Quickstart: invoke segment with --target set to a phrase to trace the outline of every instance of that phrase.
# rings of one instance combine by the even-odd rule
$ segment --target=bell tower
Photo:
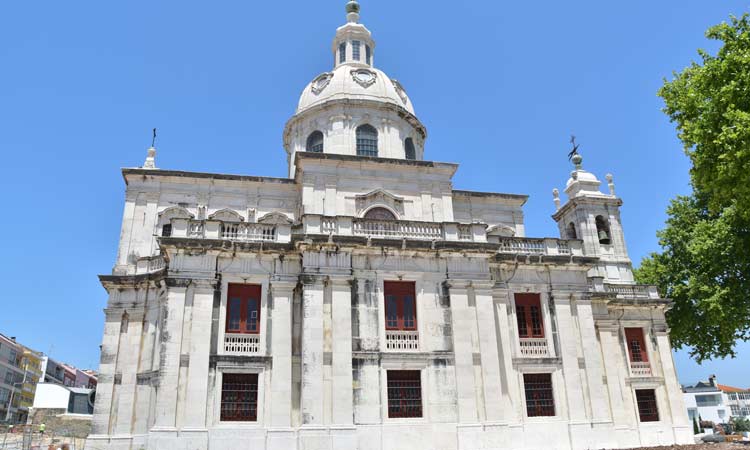
[[[568,180],[564,191],[568,198],[566,203],[560,207],[559,190],[553,189],[553,195],[557,211],[551,216],[557,222],[561,238],[566,239],[580,239],[583,243],[584,255],[599,257],[599,263],[589,272],[589,276],[603,277],[607,282],[615,283],[619,282],[628,283],[633,282],[632,263],[628,255],[621,223],[620,210],[623,201],[616,196],[612,174],[606,174],[609,191],[608,195],[600,191],[601,183],[596,176],[582,168],[583,157],[577,153],[571,158],[575,167]]]

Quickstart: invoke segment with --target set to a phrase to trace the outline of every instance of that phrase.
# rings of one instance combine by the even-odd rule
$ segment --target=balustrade
[[[519,342],[520,346],[520,352],[522,357],[547,357],[549,354],[548,346],[546,338],[520,338]]]
[[[356,219],[353,224],[353,231],[354,235],[358,235],[371,237],[394,238],[405,238],[427,240],[443,240],[443,234],[442,225],[438,223],[426,222],[392,221],[364,219]]]
[[[276,230],[274,225],[261,224],[255,223],[221,223],[219,239],[242,241],[276,241]]]
[[[417,351],[419,348],[419,338],[418,331],[387,330],[386,331],[386,350],[405,351]]]
[[[224,337],[224,354],[231,355],[251,355],[260,353],[260,340],[259,335],[251,334],[235,334],[227,333]]]
[[[650,377],[652,373],[650,363],[648,362],[634,362],[630,362],[631,375],[635,377]]]

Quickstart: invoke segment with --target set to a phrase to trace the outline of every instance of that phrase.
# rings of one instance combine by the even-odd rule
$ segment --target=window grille
[[[340,64],[346,62],[346,43],[341,43],[339,46],[339,62]]]
[[[408,160],[415,160],[416,158],[416,150],[412,138],[407,138],[404,145],[405,147],[405,158]]]
[[[221,406],[220,421],[244,421],[248,422],[257,420],[258,374],[223,374],[222,381]]]
[[[306,151],[308,152],[323,153],[324,149],[324,137],[322,131],[313,131],[308,137],[306,144]]]
[[[555,410],[551,374],[524,374],[524,383],[527,413],[527,417],[551,416],[555,416]]]
[[[360,41],[352,41],[352,50],[353,60],[358,61],[360,60]]]
[[[162,227],[162,231],[161,236],[164,237],[170,237],[172,234],[172,225],[170,224],[164,224]]]
[[[388,418],[407,418],[422,417],[421,380],[419,371],[387,371],[387,378],[388,404]]]
[[[378,133],[376,129],[368,124],[358,126],[356,133],[357,155],[360,156],[378,157]]]
[[[371,65],[371,61],[372,57],[371,47],[368,45],[365,46],[366,58],[366,63],[367,65]]]
[[[648,390],[636,390],[636,397],[639,415],[641,422],[653,422],[659,420],[655,392],[652,388]]]

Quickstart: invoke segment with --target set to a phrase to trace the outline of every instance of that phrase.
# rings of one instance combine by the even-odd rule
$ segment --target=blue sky
[[[344,21],[344,1],[149,1],[108,2],[86,1],[3,2],[0,8],[0,143],[4,170],[0,186],[5,193],[0,231],[5,255],[0,261],[1,298],[0,331],[52,356],[85,367],[97,365],[106,296],[95,275],[108,273],[114,263],[125,189],[119,168],[142,165],[152,126],[159,129],[157,165],[161,168],[274,176],[286,175],[281,135],[285,121],[293,114],[302,87],[318,74],[330,69],[332,34]],[[715,49],[702,35],[707,28],[747,9],[746,2],[685,0],[616,2],[587,1],[503,2],[484,0],[461,2],[362,0],[362,22],[374,32],[376,65],[403,83],[428,131],[426,159],[461,163],[454,181],[456,188],[530,194],[525,211],[528,236],[556,236],[551,189],[563,187],[571,168],[566,158],[570,133],[578,135],[585,167],[600,176],[613,172],[618,194],[624,199],[623,220],[631,257],[636,262],[657,247],[655,231],[662,227],[669,198],[688,191],[688,162],[656,95],[664,77],[687,66],[699,48]],[[739,344],[740,358],[696,365],[681,351],[676,356],[680,380],[689,383],[715,372],[722,383],[748,385],[750,344]]]

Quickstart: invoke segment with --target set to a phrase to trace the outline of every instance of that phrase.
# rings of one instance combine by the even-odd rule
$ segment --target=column
[[[483,377],[484,401],[487,421],[494,422],[502,420],[503,410],[503,395],[501,383],[500,366],[496,328],[494,303],[491,286],[480,286],[475,284],[476,314],[480,349],[481,367]]]
[[[97,387],[97,400],[94,406],[94,412],[92,422],[92,435],[111,435],[110,425],[112,410],[112,398],[116,365],[121,327],[123,310],[119,309],[107,308],[105,312],[105,321],[101,352],[100,371]],[[114,300],[110,297],[110,303]],[[112,296],[120,295],[116,293]]]
[[[323,425],[323,407],[324,403],[323,386],[323,352],[324,348],[323,317],[324,285],[320,278],[313,276],[303,276],[303,292],[302,307],[303,311],[302,330],[302,359],[301,405],[302,421],[303,425]]]
[[[477,412],[476,392],[474,374],[472,335],[471,331],[475,320],[473,311],[469,308],[468,301],[469,300],[467,286],[465,281],[451,281],[449,283],[452,319],[453,347],[455,360],[456,382],[458,409],[458,423],[476,423],[478,419]]]
[[[582,386],[578,361],[576,328],[572,315],[570,298],[572,294],[565,292],[554,292],[553,297],[557,320],[557,327],[560,343],[560,352],[558,356],[562,358],[563,375],[565,382],[565,389],[568,402],[568,414],[571,424],[578,424],[586,422],[586,416]]]
[[[206,413],[208,393],[209,362],[212,321],[212,313],[215,282],[206,280],[194,283],[193,300],[189,346],[189,361],[185,407],[184,429],[206,430]]]
[[[132,422],[134,414],[136,379],[137,375],[144,311],[132,311],[128,312],[128,321],[121,333],[120,347],[118,351],[119,356],[118,371],[120,375],[120,383],[118,397],[117,416],[114,425],[113,435],[130,435],[132,431]],[[132,292],[133,296],[138,296],[138,292]]]
[[[270,404],[271,408],[271,427],[286,428],[291,427],[292,394],[292,313],[293,291],[297,281],[283,280],[273,280],[270,287],[273,301],[271,348],[272,364]]]
[[[179,378],[183,318],[186,293],[186,287],[182,280],[168,280],[168,290],[162,318],[162,328],[160,334],[161,355],[159,385],[157,393],[156,404],[154,431],[174,431],[176,426],[176,413]]]
[[[331,278],[332,292],[332,379],[333,383],[332,410],[332,423],[339,425],[353,425],[352,359],[351,283],[348,278]]]
[[[584,356],[587,378],[590,394],[592,413],[592,418],[594,422],[607,422],[611,421],[611,413],[607,399],[607,392],[603,382],[604,372],[601,353],[598,348],[591,351],[584,351]],[[597,341],[596,336],[596,331],[593,316],[592,308],[590,299],[577,298],[576,302],[581,338],[585,348],[589,348],[594,347]]]
[[[511,314],[510,316],[509,304],[512,300],[512,295],[507,287],[493,289],[493,300],[495,300],[495,308],[498,320],[498,325],[497,329],[499,333],[500,353],[500,362],[504,376],[502,379],[504,390],[501,405],[504,420],[513,423],[519,423],[523,417],[522,410],[522,402],[520,388],[515,368],[513,366],[513,340],[518,338],[510,324]]]

